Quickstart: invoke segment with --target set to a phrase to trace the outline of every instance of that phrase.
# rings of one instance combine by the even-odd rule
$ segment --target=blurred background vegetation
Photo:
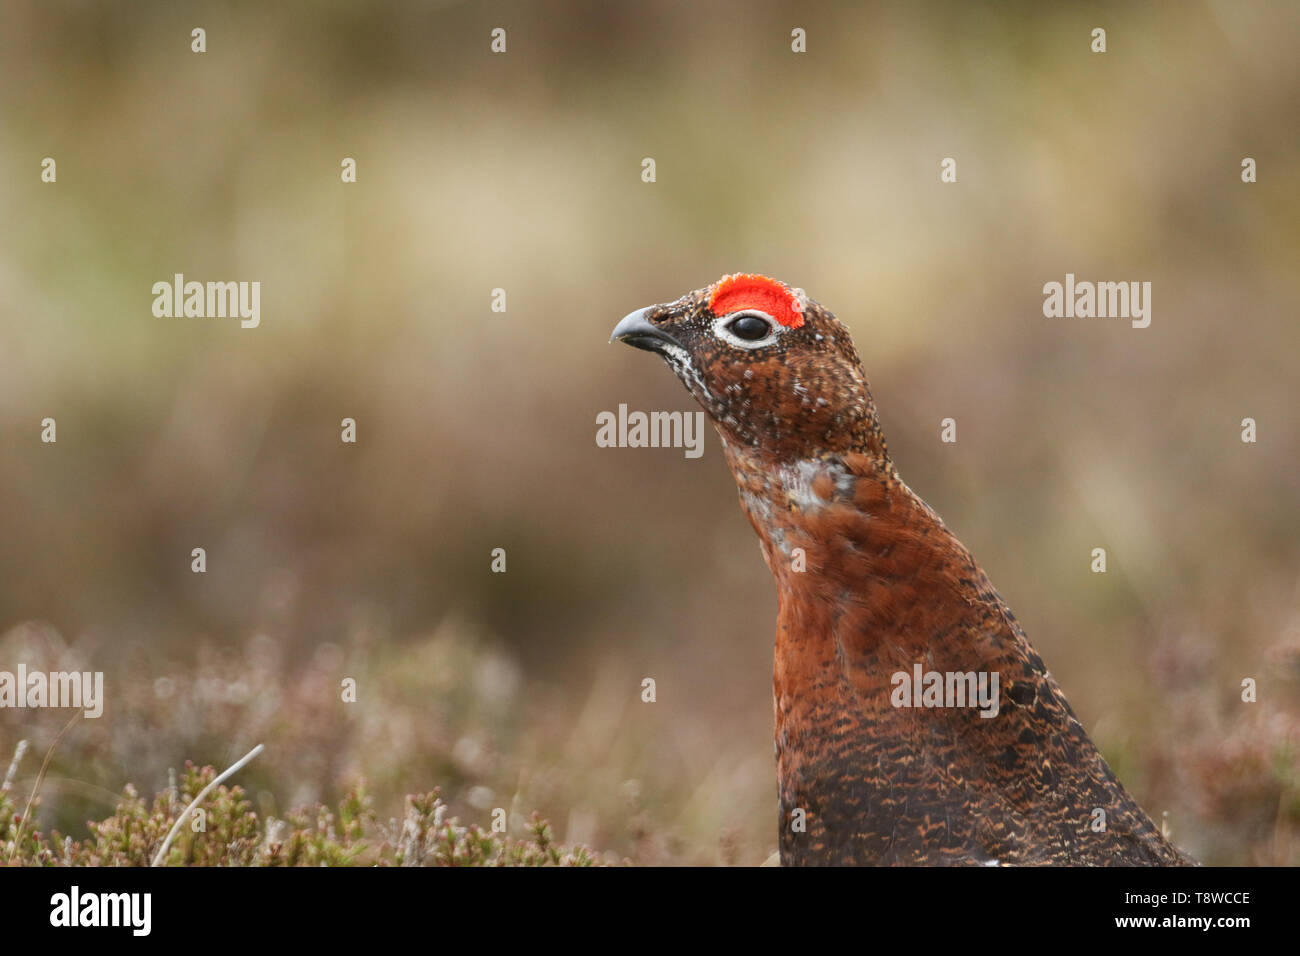
[[[0,666],[105,670],[105,716],[76,723],[58,747],[42,790],[41,825],[83,835],[129,781],[150,794],[187,760],[225,766],[260,741],[268,750],[238,778],[264,813],[340,796],[364,777],[381,815],[400,816],[403,795],[438,786],[461,819],[482,824],[501,805],[520,834],[534,808],[551,818],[557,839],[642,863],[762,863],[776,848],[770,676],[776,597],[711,432],[699,461],[672,449],[598,449],[594,416],[604,409],[693,409],[662,363],[605,343],[618,317],[745,269],[803,286],[855,333],[899,470],[974,552],[1043,655],[1119,776],[1189,851],[1209,863],[1294,864],[1300,857],[1300,641],[1296,405],[1300,239],[1300,6],[1273,2],[1109,4],[547,3],[140,3],[5,1],[0,22]],[[193,280],[260,280],[262,323],[153,318],[151,285],[179,271]],[[1043,282],[1079,279],[1152,281],[1153,323],[1043,318]],[[0,760],[30,739],[15,787],[25,792],[69,712],[0,711]],[[1091,548],[1108,549],[1109,574],[1089,573]],[[958,418],[958,444],[939,443],[943,417]],[[1259,703],[1240,702],[1241,678],[1259,680]],[[939,183],[939,160],[957,159],[958,183]],[[358,444],[339,442],[341,418],[357,419]],[[58,420],[58,444],[38,441],[43,417]],[[489,32],[507,28],[508,53],[490,54]],[[358,183],[340,183],[342,158],[357,158]],[[342,678],[358,679],[359,702],[340,702]],[[207,548],[208,573],[190,573],[193,547]],[[44,156],[57,159],[58,183],[39,182]],[[1108,53],[1089,52],[1095,26],[1108,30]],[[1244,156],[1258,161],[1258,184],[1240,182]],[[790,52],[791,28],[807,30],[807,54]],[[507,549],[508,573],[489,572],[494,547]],[[1245,416],[1258,421],[1258,444],[1240,442]],[[645,676],[658,680],[658,703],[639,700]],[[657,183],[641,182],[641,158],[657,160]],[[207,53],[189,50],[195,26],[207,29]],[[508,312],[489,311],[495,287],[507,289]]]

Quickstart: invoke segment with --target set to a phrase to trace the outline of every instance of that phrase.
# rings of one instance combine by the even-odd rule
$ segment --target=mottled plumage
[[[1193,862],[1170,844],[1109,770],[1017,622],[967,550],[900,478],[888,455],[862,367],[846,327],[803,293],[762,277],[740,276],[625,317],[613,338],[661,353],[716,425],[746,513],[756,530],[780,597],[773,674],[782,864],[1183,864]],[[939,673],[998,673],[997,716],[985,717],[974,707],[899,707],[891,700],[892,674],[912,673],[916,664]]]

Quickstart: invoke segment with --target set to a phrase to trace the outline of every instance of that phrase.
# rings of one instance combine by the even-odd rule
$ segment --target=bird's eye
[[[768,336],[771,330],[769,322],[765,319],[753,314],[742,314],[730,322],[725,328],[744,341],[758,341]]]

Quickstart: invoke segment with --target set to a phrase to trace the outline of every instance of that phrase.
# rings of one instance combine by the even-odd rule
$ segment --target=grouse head
[[[865,375],[848,330],[831,313],[798,289],[759,274],[732,274],[673,302],[640,309],[627,315],[614,329],[611,339],[659,353],[710,416],[727,443],[771,461],[785,462],[856,452],[884,459],[886,452]]]

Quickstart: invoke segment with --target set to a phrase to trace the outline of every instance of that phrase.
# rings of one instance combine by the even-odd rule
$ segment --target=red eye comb
[[[722,315],[748,308],[765,312],[783,326],[793,329],[801,327],[804,322],[804,306],[799,296],[782,282],[765,276],[752,274],[733,274],[720,279],[714,287],[709,302],[710,309],[716,315]]]

